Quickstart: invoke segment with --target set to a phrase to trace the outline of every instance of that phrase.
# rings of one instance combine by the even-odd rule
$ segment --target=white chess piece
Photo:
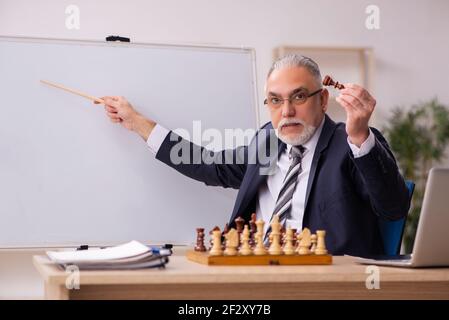
[[[237,254],[237,248],[239,244],[239,236],[237,230],[233,228],[232,228],[226,233],[225,238],[226,240],[224,254],[230,256],[238,255]]]
[[[307,255],[311,253],[310,251],[311,241],[311,233],[309,229],[305,227],[301,233],[301,239],[300,239],[298,247],[299,247],[298,252],[299,255]]]
[[[242,255],[251,255],[252,253],[251,248],[249,242],[250,238],[250,234],[249,230],[248,225],[245,225],[241,237],[241,246],[239,250],[239,253]]]
[[[254,254],[257,255],[266,255],[267,253],[266,249],[265,248],[263,239],[264,233],[264,222],[262,219],[258,219],[260,220],[256,221],[257,231],[255,235],[255,238],[256,246],[254,250]]]
[[[281,248],[280,241],[281,234],[280,232],[281,226],[279,222],[279,217],[276,213],[272,218],[271,229],[272,229],[271,234],[271,243],[268,252],[271,255],[279,255],[283,253]]]
[[[318,255],[326,255],[328,252],[326,248],[325,241],[325,239],[326,231],[322,230],[318,230],[316,231],[317,237],[317,245],[315,250],[315,254]]]
[[[312,234],[311,237],[311,241],[312,245],[310,250],[312,254],[314,254],[316,249],[317,243],[317,236],[316,234]]]
[[[291,228],[292,227],[288,227],[286,231],[284,242],[284,244],[283,251],[285,255],[293,255],[295,252],[293,244],[293,240],[294,236],[293,231]]]
[[[212,233],[212,247],[210,251],[209,252],[210,255],[215,256],[219,256],[223,254],[222,246],[221,241],[221,230],[214,230]]]

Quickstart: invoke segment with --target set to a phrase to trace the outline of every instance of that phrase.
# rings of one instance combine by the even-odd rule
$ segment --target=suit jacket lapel
[[[307,185],[305,201],[304,207],[304,211],[306,211],[308,201],[310,194],[315,178],[320,159],[323,152],[328,146],[330,140],[335,130],[336,126],[335,122],[325,115],[325,120],[321,134],[318,141],[312,161],[309,177]]]
[[[234,208],[229,225],[233,227],[235,218],[239,216],[244,215],[246,210],[250,203],[257,195],[258,190],[261,184],[267,179],[268,175],[261,173],[263,169],[261,164],[258,160],[255,165],[248,165],[248,171],[242,183]],[[263,142],[262,147],[265,148],[267,154],[270,162],[277,166],[277,160],[286,146],[283,142],[276,138],[278,147],[277,151],[273,152],[269,150],[270,146],[270,138],[275,134],[271,126],[265,130],[270,130]],[[242,217],[248,219],[250,217]],[[260,144],[257,148],[260,149]]]

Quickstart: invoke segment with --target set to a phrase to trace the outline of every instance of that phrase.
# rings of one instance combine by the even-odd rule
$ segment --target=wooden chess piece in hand
[[[345,88],[343,84],[341,84],[337,81],[335,81],[328,75],[326,75],[322,82],[324,86],[334,86],[334,88],[336,88],[340,90]]]

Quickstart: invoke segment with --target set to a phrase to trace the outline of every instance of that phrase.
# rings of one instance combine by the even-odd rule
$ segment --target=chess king
[[[378,226],[379,217],[395,220],[405,217],[410,204],[405,182],[399,171],[394,157],[386,141],[379,131],[367,125],[377,102],[367,90],[357,84],[345,83],[336,85],[340,93],[336,100],[346,113],[346,123],[336,123],[326,114],[329,96],[327,89],[322,87],[322,79],[318,65],[310,58],[299,55],[288,55],[274,62],[267,76],[265,90],[266,98],[264,102],[272,120],[261,127],[249,145],[219,152],[208,152],[208,163],[192,161],[192,154],[204,154],[204,149],[184,139],[136,111],[125,98],[116,96],[103,97],[107,114],[111,120],[138,134],[146,141],[156,158],[188,177],[201,181],[208,185],[239,189],[228,227],[235,227],[235,219],[240,216],[247,221],[254,211],[265,223],[265,233],[269,232],[269,223],[276,214],[283,226],[301,230],[306,227],[313,232],[322,229],[327,230],[326,239],[327,250],[334,255],[345,254],[362,256],[383,253],[383,245]],[[188,162],[173,161],[171,153],[172,148],[177,148],[176,154],[185,160],[182,153],[189,151]],[[240,162],[223,161],[238,158]],[[212,107],[209,100],[204,107]],[[261,152],[267,156],[260,157]],[[262,158],[269,162],[262,162]]]

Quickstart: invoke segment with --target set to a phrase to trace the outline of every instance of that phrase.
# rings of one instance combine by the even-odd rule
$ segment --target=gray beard
[[[283,135],[280,131],[281,130],[276,130],[277,132],[278,138],[283,142],[287,144],[295,146],[304,144],[312,138],[317,129],[317,127],[304,124],[303,125],[303,131],[298,135],[294,137],[288,137]]]

